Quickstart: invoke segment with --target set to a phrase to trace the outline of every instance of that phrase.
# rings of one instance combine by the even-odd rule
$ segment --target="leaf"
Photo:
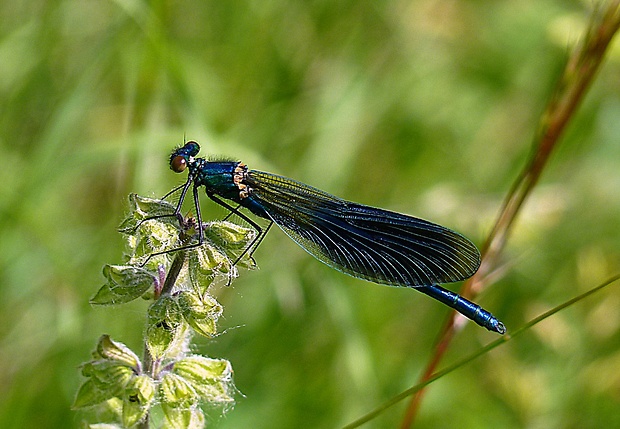
[[[146,218],[156,216],[166,216],[158,218],[158,222],[178,223],[176,217],[171,216],[177,208],[165,200],[146,198],[133,193],[129,195],[130,212],[127,217],[118,228],[120,232],[128,234],[133,234],[140,223]]]
[[[141,375],[133,378],[126,386],[123,401],[123,406],[122,419],[125,427],[131,427],[140,421],[146,416],[154,401],[156,390],[154,381],[148,375]]]
[[[218,402],[218,403],[235,401],[232,397],[232,393],[234,386],[232,379],[232,367],[229,361],[222,359],[214,359],[196,355],[192,355],[175,362],[173,372],[177,374],[187,381],[200,396],[202,400],[211,403]]]
[[[148,315],[146,335],[146,342],[149,352],[154,360],[158,360],[164,358],[167,354],[170,355],[170,351],[176,347],[182,347],[187,331],[187,324],[184,322],[175,299],[169,296],[163,296],[154,303],[148,308]]]
[[[160,390],[161,402],[171,407],[178,408],[187,409],[197,404],[198,402],[198,397],[191,384],[182,377],[172,373],[167,373],[162,379],[160,386]]]
[[[100,390],[101,389],[97,388],[92,380],[86,380],[80,387],[77,394],[75,399],[72,405],[72,409],[78,409],[86,407],[93,406],[102,402],[110,398],[109,394]]]
[[[106,265],[103,270],[103,274],[108,280],[91,299],[90,303],[94,305],[113,305],[129,302],[143,295],[149,288],[154,286],[156,281],[156,277],[148,271],[143,268],[125,265]]]
[[[176,297],[180,311],[187,323],[199,334],[208,337],[212,337],[217,333],[216,326],[216,322],[223,312],[223,307],[214,298],[209,295],[202,297],[192,291],[181,291]]]
[[[132,350],[122,343],[114,341],[107,335],[102,335],[99,340],[97,347],[97,351],[98,355],[106,359],[116,361],[124,364],[132,368],[138,373],[140,366],[140,359]]]

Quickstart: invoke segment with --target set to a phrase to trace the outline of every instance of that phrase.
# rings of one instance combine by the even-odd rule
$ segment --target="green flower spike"
[[[254,242],[256,231],[227,222],[198,223],[191,217],[180,222],[173,214],[176,207],[167,202],[146,198],[131,194],[130,199],[130,212],[119,228],[127,240],[127,263],[123,265],[106,265],[103,270],[106,282],[90,301],[95,305],[110,305],[126,303],[141,297],[152,301],[148,308],[144,344],[145,356],[141,359],[123,344],[103,334],[93,354],[93,360],[83,365],[82,373],[86,378],[75,399],[74,408],[96,407],[97,414],[111,416],[108,427],[126,428],[135,427],[145,428],[152,424],[170,428],[204,428],[205,417],[199,405],[228,405],[233,403],[234,388],[231,365],[228,361],[188,354],[193,333],[208,337],[217,335],[217,322],[223,311],[222,305],[208,292],[215,279],[222,278],[228,282],[237,275],[236,263],[242,266],[255,266],[246,249]],[[153,406],[162,407],[163,423],[150,415]],[[200,246],[192,246],[198,243],[199,227],[203,230],[204,243]]]

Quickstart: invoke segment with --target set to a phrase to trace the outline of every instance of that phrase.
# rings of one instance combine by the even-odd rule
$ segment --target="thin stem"
[[[186,252],[180,251],[175,253],[175,256],[167,275],[159,298],[170,295],[186,259]],[[159,359],[153,359],[147,345],[146,338],[145,336],[143,351],[142,366],[144,373],[150,376],[154,380],[158,379],[161,363]],[[145,418],[137,425],[137,429],[149,429],[150,425],[150,416],[148,413]]]
[[[185,262],[186,256],[186,251],[179,251],[175,253],[175,257],[171,265],[165,280],[161,293],[160,297],[170,295],[173,287]]]
[[[620,0],[604,2],[596,9],[583,41],[571,54],[553,96],[543,114],[534,140],[533,151],[528,163],[515,181],[505,200],[497,220],[482,249],[482,263],[478,272],[464,284],[460,294],[470,299],[488,285],[493,271],[497,268],[499,258],[507,240],[513,224],[524,203],[536,185],[550,157],[567,125],[584,97],[603,59],[611,40],[620,26]],[[453,312],[441,331],[439,340],[434,353],[420,379],[420,383],[427,384],[450,344],[456,332],[464,323],[457,313]],[[402,429],[410,428],[415,418],[425,391],[420,388],[412,398],[401,425]]]
[[[564,309],[577,303],[602,290],[613,283],[620,280],[620,274],[616,274],[601,284],[563,303],[540,315],[531,320],[521,327],[510,334],[501,337],[483,347],[470,355],[439,371],[432,373],[422,381],[393,397],[375,409],[351,423],[343,427],[343,429],[352,429],[357,428],[372,420],[385,411],[398,403],[407,397],[421,391],[427,386],[438,379],[452,372],[465,365],[471,361],[527,332],[534,326]]]

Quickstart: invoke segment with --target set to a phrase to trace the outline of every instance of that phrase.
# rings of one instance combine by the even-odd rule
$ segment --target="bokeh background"
[[[184,180],[168,169],[168,152],[186,138],[200,141],[204,153],[236,157],[253,168],[289,176],[348,199],[424,217],[460,231],[481,246],[489,231],[505,194],[528,157],[537,122],[570,49],[589,19],[591,2],[558,0],[506,2],[431,0],[347,1],[30,1],[1,2],[0,13],[0,428],[79,428],[82,417],[69,409],[81,380],[79,368],[104,332],[140,351],[145,301],[117,308],[92,308],[87,302],[102,283],[101,266],[122,261],[123,240],[115,230],[127,208],[128,193],[159,197]],[[231,360],[239,393],[236,406],[224,414],[212,409],[208,425],[218,428],[329,428],[343,426],[415,383],[430,354],[448,309],[413,290],[378,286],[340,274],[311,258],[275,228],[255,254],[260,270],[243,272],[233,286],[216,291],[225,308],[221,337],[198,341],[195,351]],[[594,286],[620,270],[620,56],[614,48],[521,215],[504,254],[505,275],[476,300],[514,329],[538,314]],[[620,294],[617,284],[567,310],[435,383],[423,403],[417,428],[585,428],[620,427]],[[456,338],[443,364],[455,362],[496,337],[471,323]],[[396,427],[403,414],[404,402],[365,427]],[[203,198],[203,217],[220,219],[225,212]]]

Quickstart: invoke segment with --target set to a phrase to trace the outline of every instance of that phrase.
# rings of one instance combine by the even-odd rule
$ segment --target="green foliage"
[[[152,288],[158,278],[150,272],[139,267],[131,266],[127,266],[105,265],[103,271],[103,275],[107,278],[107,283],[101,287],[95,296],[90,300],[91,304],[100,305],[120,304],[129,302],[139,297]]]
[[[509,186],[528,157],[536,123],[574,41],[582,34],[592,3],[560,0],[504,2],[389,1],[295,2],[81,2],[29,0],[0,5],[0,226],[0,313],[4,319],[0,333],[0,428],[79,427],[83,416],[70,409],[82,381],[76,371],[103,330],[138,351],[148,302],[139,298],[120,306],[95,306],[88,303],[102,283],[101,266],[121,259],[122,242],[113,231],[126,210],[122,202],[130,191],[159,198],[181,181],[168,167],[167,154],[185,138],[200,141],[204,152],[241,159],[252,168],[289,176],[348,199],[424,217],[457,230],[482,245]],[[414,291],[377,286],[336,273],[312,259],[274,229],[254,255],[261,269],[241,276],[231,288],[212,286],[227,315],[217,325],[228,334],[196,340],[194,352],[224,357],[235,365],[235,383],[244,394],[226,417],[208,422],[214,428],[340,427],[415,383],[431,352],[447,310]],[[514,330],[540,313],[596,285],[618,270],[620,255],[619,53],[613,49],[514,227],[495,284],[476,300]],[[478,427],[619,427],[620,348],[617,287],[612,287],[542,322],[528,333],[433,384],[422,406],[417,428]],[[494,338],[469,323],[456,339],[443,362],[448,365]],[[396,427],[403,417],[397,406],[367,427]],[[226,216],[201,194],[204,221]],[[103,416],[122,414],[122,399],[108,401]],[[197,280],[186,277],[187,292],[212,274],[196,272]]]
[[[127,428],[157,425],[151,418],[151,408],[158,404],[163,410],[165,427],[195,429],[202,428],[205,420],[200,405],[227,405],[233,402],[232,367],[228,361],[189,354],[189,343],[194,333],[210,338],[217,333],[216,324],[223,311],[222,307],[209,292],[209,286],[219,276],[227,278],[229,283],[236,270],[229,257],[250,259],[241,253],[252,244],[256,235],[254,231],[221,222],[197,225],[193,219],[186,219],[181,224],[168,221],[175,208],[165,201],[148,199],[131,193],[129,215],[121,224],[120,231],[126,235],[128,250],[127,265],[116,266],[106,265],[103,272],[107,281],[91,300],[91,304],[104,305],[125,304],[149,293],[148,298],[153,300],[147,310],[144,344],[145,355],[142,360],[124,344],[114,341],[107,335],[101,336],[92,360],[82,365],[82,375],[87,378],[79,389],[73,404],[74,409],[86,409],[93,417],[92,424],[109,423],[98,419],[102,408],[118,410],[111,422]],[[198,246],[198,227],[205,232],[206,241]],[[183,250],[152,255],[184,246]]]

